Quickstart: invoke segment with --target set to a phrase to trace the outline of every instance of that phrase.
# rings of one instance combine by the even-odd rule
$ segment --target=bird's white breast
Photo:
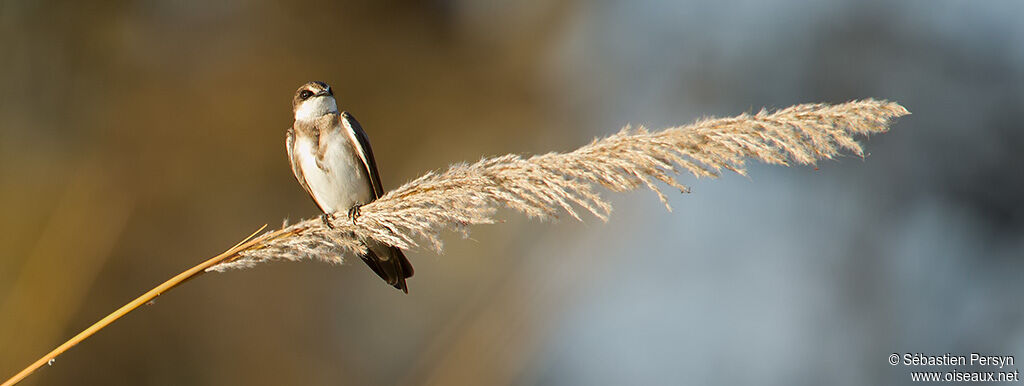
[[[372,197],[372,186],[361,160],[355,152],[349,138],[337,125],[333,130],[321,132],[321,141],[326,140],[327,144],[324,156],[320,163],[326,170],[321,169],[317,164],[316,151],[319,145],[311,137],[303,136],[296,139],[295,150],[304,178],[312,193],[314,199],[323,210],[328,213],[345,212],[354,205],[368,203]]]

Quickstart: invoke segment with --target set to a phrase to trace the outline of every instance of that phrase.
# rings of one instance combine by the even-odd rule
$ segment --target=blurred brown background
[[[875,97],[900,101],[913,112],[888,134],[865,140],[870,157],[824,162],[819,169],[754,166],[749,179],[731,176],[715,181],[692,181],[694,194],[672,196],[673,213],[666,213],[650,191],[612,197],[616,210],[610,221],[537,223],[507,212],[503,224],[473,228],[470,240],[449,236],[444,256],[423,250],[407,252],[416,269],[408,297],[388,287],[361,264],[282,263],[201,277],[116,323],[31,376],[25,384],[253,384],[661,384],[691,381],[702,384],[890,384],[908,382],[905,372],[884,363],[889,352],[986,352],[1024,355],[1020,276],[1024,246],[1021,107],[1024,103],[1024,27],[1014,19],[1024,8],[1012,1],[967,5],[959,2],[791,1],[425,1],[273,2],[138,1],[82,2],[1,0],[0,5],[0,213],[0,377],[7,377],[104,315],[172,275],[230,246],[262,224],[312,217],[317,211],[290,174],[283,143],[293,89],[312,79],[332,83],[342,108],[354,113],[370,135],[386,189],[448,164],[492,155],[569,150],[630,123],[661,127],[761,108]]]

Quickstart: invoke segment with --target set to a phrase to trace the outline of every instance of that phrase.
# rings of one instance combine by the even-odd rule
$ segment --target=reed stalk
[[[365,247],[360,240],[370,238],[405,249],[427,246],[438,252],[442,251],[441,234],[446,231],[467,232],[470,225],[494,223],[497,209],[508,208],[542,220],[566,214],[580,221],[584,212],[606,221],[613,207],[598,194],[598,186],[618,193],[645,187],[655,192],[667,209],[671,210],[658,182],[687,193],[688,188],[677,181],[675,176],[685,171],[696,177],[717,177],[724,169],[745,175],[748,158],[776,165],[814,164],[821,159],[832,159],[844,149],[863,158],[864,153],[854,136],[886,132],[891,120],[910,113],[897,103],[870,99],[839,104],[802,104],[771,112],[765,111],[728,118],[709,118],[687,125],[651,132],[642,127],[628,128],[567,153],[551,153],[525,158],[516,154],[484,159],[472,164],[457,164],[442,172],[430,172],[361,207],[360,215],[354,219],[340,214],[327,228],[317,216],[255,237],[263,228],[230,249],[166,281],[92,325],[0,385],[14,385],[73,346],[161,294],[205,272],[248,267],[270,261],[317,260],[341,264],[343,256],[364,252]]]

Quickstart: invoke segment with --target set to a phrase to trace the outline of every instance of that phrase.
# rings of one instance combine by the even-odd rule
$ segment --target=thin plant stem
[[[59,346],[6,381],[1,386],[10,386],[19,382],[38,369],[66,351],[129,313],[182,283],[203,273],[208,268],[235,254],[239,251],[250,247],[282,231],[271,233],[259,238],[253,239],[257,234],[265,229],[268,225],[264,225],[234,246],[226,251],[195,266],[175,276],[152,289],[113,312]]]
[[[469,225],[496,223],[495,212],[500,208],[508,208],[539,219],[556,218],[562,212],[580,220],[578,213],[590,213],[605,221],[611,213],[611,205],[596,192],[599,186],[618,193],[644,187],[654,191],[669,210],[667,197],[655,183],[659,182],[683,192],[690,191],[674,177],[685,170],[695,177],[717,177],[724,169],[746,175],[745,161],[751,159],[779,165],[814,164],[819,160],[837,158],[843,149],[861,157],[865,155],[855,136],[887,132],[892,119],[910,114],[903,106],[893,102],[869,99],[838,104],[800,104],[772,112],[766,110],[729,118],[706,118],[691,124],[652,132],[642,128],[624,128],[620,132],[566,153],[549,153],[526,158],[515,155],[485,158],[473,164],[457,164],[442,172],[430,172],[361,207],[359,217],[338,216],[328,228],[318,216],[255,237],[266,225],[234,247],[172,278],[124,306],[60,346],[0,386],[13,385],[71,347],[145,303],[205,271],[244,268],[270,261],[293,261],[309,259],[341,264],[343,254],[364,254],[365,240],[372,239],[404,249],[427,246],[441,252],[441,231],[450,230],[466,233]]]

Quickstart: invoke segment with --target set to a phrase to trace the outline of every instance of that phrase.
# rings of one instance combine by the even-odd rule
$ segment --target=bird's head
[[[319,81],[314,81],[305,84],[298,88],[293,98],[293,110],[295,120],[313,120],[330,113],[338,113],[337,105],[331,87],[326,83]]]

